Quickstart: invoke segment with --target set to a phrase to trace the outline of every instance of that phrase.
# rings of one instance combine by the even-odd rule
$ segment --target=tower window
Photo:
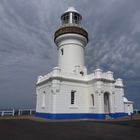
[[[64,49],[61,49],[61,53],[63,56],[64,52]]]
[[[94,105],[94,94],[91,94],[92,102],[93,107]]]
[[[83,70],[82,72],[81,70],[80,73],[83,77],[84,73]]]
[[[75,104],[75,92],[77,91],[72,90],[71,93],[71,104]]]
[[[69,22],[69,13],[67,13],[63,15],[61,19],[62,19],[62,24],[68,24]]]

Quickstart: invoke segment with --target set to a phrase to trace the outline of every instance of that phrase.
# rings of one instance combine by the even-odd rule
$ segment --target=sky
[[[57,50],[53,40],[54,38],[54,32],[59,28],[60,22],[60,17],[68,7],[73,6],[80,12],[83,18],[82,24],[89,34],[89,42],[86,48],[85,57],[86,65],[89,71],[89,73],[94,71],[97,68],[101,68],[105,72],[109,70],[114,72],[114,78],[123,78],[125,87],[125,94],[128,99],[134,101],[134,108],[140,108],[140,7],[140,0],[0,0],[0,109],[5,108],[35,108],[36,101],[35,86],[38,75],[44,75],[51,71],[53,67],[57,66]]]

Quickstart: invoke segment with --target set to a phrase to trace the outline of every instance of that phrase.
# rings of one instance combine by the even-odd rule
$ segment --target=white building
[[[122,79],[113,79],[113,72],[109,71],[104,73],[101,69],[97,69],[92,73],[87,75],[87,69],[85,65],[85,60],[84,55],[86,46],[88,42],[88,34],[85,29],[81,27],[81,23],[82,17],[79,12],[72,7],[70,7],[61,17],[61,25],[59,29],[55,33],[54,37],[54,41],[57,47],[58,53],[58,67],[53,68],[52,72],[48,73],[49,74],[43,76],[39,76],[37,81],[36,88],[37,99],[36,110],[36,116],[51,119],[89,119],[93,118],[98,119],[114,118],[121,117],[129,115],[133,112],[133,102],[127,100],[124,96],[124,87]]]

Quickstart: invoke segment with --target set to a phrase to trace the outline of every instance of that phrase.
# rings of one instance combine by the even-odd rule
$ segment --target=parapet
[[[96,69],[95,72],[95,78],[104,78],[102,77],[103,75],[102,71],[103,72],[101,69]]]
[[[115,86],[118,87],[124,87],[123,82],[123,80],[119,78],[117,80],[116,78]]]
[[[52,74],[53,76],[61,74],[60,73],[61,69],[58,67],[54,67],[53,70]]]
[[[107,73],[106,71],[106,78],[110,80],[114,80],[113,73],[112,71],[108,71]]]
[[[113,72],[109,71],[105,73],[102,73],[104,72],[100,69],[96,69],[95,72],[95,78],[100,79],[110,80],[113,81],[114,80],[113,76]]]

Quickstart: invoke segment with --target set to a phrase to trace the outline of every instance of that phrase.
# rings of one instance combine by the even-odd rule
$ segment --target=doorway
[[[105,114],[109,114],[110,112],[110,107],[109,98],[109,94],[110,93],[106,92],[104,94],[104,112]]]

